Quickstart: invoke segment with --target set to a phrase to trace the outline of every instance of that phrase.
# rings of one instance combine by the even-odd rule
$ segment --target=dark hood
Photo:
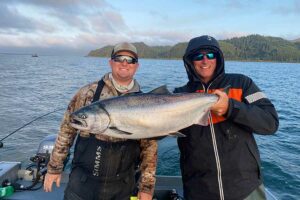
[[[191,59],[195,53],[202,49],[208,49],[213,51],[217,53],[217,65],[216,70],[214,76],[212,80],[213,80],[219,75],[225,72],[224,67],[224,59],[223,54],[216,39],[210,36],[206,35],[198,37],[197,37],[190,40],[186,49],[186,51],[183,57],[184,64],[186,69],[189,81],[190,82],[201,82],[200,78],[197,74],[194,68],[193,63]]]

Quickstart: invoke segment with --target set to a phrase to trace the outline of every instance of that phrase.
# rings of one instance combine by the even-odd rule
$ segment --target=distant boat
[[[32,57],[38,57],[38,55],[36,54],[32,54]]]

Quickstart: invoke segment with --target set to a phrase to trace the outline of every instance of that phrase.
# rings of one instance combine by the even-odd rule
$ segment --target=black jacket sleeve
[[[274,106],[271,102],[265,95],[256,85],[251,79],[247,77],[243,85],[243,89],[242,102],[232,99],[229,100],[229,107],[227,117],[235,123],[239,124],[253,132],[260,134],[274,134],[277,130],[279,125],[279,121],[277,113]]]

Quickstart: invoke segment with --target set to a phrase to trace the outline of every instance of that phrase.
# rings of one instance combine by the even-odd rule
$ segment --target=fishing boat
[[[38,54],[32,54],[32,57],[38,57]]]
[[[44,193],[43,186],[43,178],[47,171],[47,165],[56,139],[56,135],[49,135],[40,142],[36,155],[30,158],[31,163],[27,167],[22,167],[20,162],[12,162],[0,161],[0,185],[0,199],[21,200],[44,200],[63,199],[64,190],[68,182],[69,174],[65,169],[63,173],[60,187],[56,187],[54,183],[52,192]],[[159,175],[157,178],[153,200],[183,200],[183,192],[181,178],[180,176],[165,176]],[[266,190],[267,200],[276,200],[276,198],[267,188]]]

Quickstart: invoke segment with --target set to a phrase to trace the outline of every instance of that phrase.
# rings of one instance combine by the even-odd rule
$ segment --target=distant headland
[[[235,38],[224,40],[219,40],[220,45],[223,52],[226,60],[249,61],[263,61],[286,62],[300,62],[300,38],[296,40],[292,41],[286,40],[282,38],[276,37],[265,36],[257,35],[250,35],[243,37]],[[181,59],[184,54],[185,49],[188,43],[186,42],[179,43],[173,46],[149,46],[142,42],[136,42],[138,43],[133,43],[137,48],[140,58],[172,59]],[[87,56],[100,57],[110,57],[111,51],[114,46],[110,45],[94,50],[90,51]]]

